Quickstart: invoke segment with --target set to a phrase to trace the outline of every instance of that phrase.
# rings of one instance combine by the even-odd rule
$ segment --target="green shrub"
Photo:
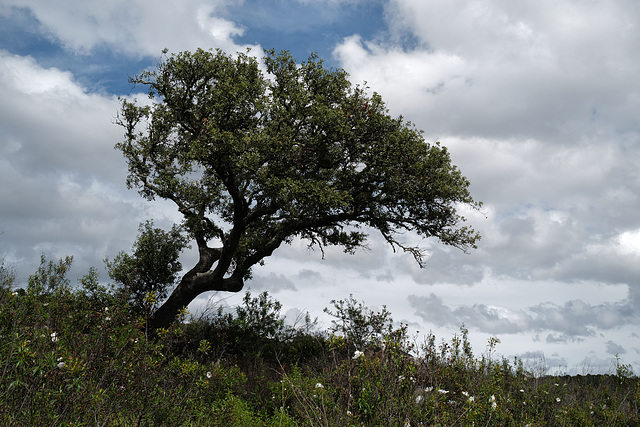
[[[545,376],[526,371],[521,360],[493,359],[499,339],[490,337],[485,354],[474,356],[464,327],[447,342],[438,343],[431,333],[419,347],[408,341],[406,326],[395,327],[387,310],[375,313],[353,299],[334,303],[336,320],[328,334],[316,330],[308,318],[302,327],[286,326],[280,314],[281,305],[264,293],[255,298],[248,293],[234,314],[217,311],[213,317],[185,323],[186,313],[167,329],[151,337],[146,334],[144,318],[133,314],[127,297],[113,287],[101,285],[94,268],[73,288],[66,277],[72,261],[69,257],[53,263],[42,257],[39,269],[31,276],[24,291],[14,290],[16,276],[0,268],[0,278],[5,277],[0,293],[0,425],[221,426],[307,426],[546,425],[624,426],[640,424],[640,380],[619,358],[613,375]],[[349,324],[359,325],[352,334],[346,329]]]

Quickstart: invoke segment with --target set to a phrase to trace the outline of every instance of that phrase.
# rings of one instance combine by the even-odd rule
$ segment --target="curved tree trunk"
[[[237,292],[241,291],[244,285],[243,281],[237,277],[232,276],[228,278],[217,280],[214,278],[212,270],[207,272],[199,274],[186,274],[167,300],[161,305],[151,317],[148,324],[150,331],[155,331],[162,328],[168,328],[178,316],[179,312],[195,299],[199,294],[209,291],[218,291]]]

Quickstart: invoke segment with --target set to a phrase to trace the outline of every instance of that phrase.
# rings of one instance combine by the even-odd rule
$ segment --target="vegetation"
[[[296,326],[287,326],[280,314],[280,304],[264,293],[254,297],[249,292],[234,313],[215,307],[198,319],[188,319],[184,311],[172,325],[152,336],[145,333],[146,315],[134,309],[135,300],[120,289],[101,285],[93,269],[73,288],[66,277],[71,257],[55,262],[45,260],[23,290],[15,288],[15,274],[2,263],[0,269],[0,426],[46,425],[173,426],[425,426],[437,425],[624,426],[640,424],[640,380],[620,361],[614,375],[571,377],[537,376],[526,370],[520,361],[495,360],[491,357],[499,340],[491,338],[485,354],[474,355],[464,328],[449,341],[438,343],[432,334],[419,344],[408,339],[406,327],[394,325],[388,311],[373,312],[352,297],[334,302],[328,312],[335,317],[329,332],[320,332],[309,317]]]
[[[125,129],[124,141],[115,146],[124,153],[129,169],[127,183],[147,199],[163,198],[172,201],[184,218],[182,226],[197,246],[200,259],[181,279],[167,300],[150,317],[152,329],[168,327],[182,308],[205,291],[240,292],[253,267],[260,264],[280,246],[297,238],[308,241],[310,247],[342,246],[347,253],[366,246],[368,237],[361,227],[377,230],[393,248],[410,252],[421,264],[424,250],[401,241],[402,232],[410,231],[423,238],[433,237],[444,243],[464,250],[474,247],[480,235],[462,223],[466,220],[457,212],[460,207],[480,208],[468,191],[469,183],[452,163],[446,147],[425,142],[421,133],[401,117],[391,118],[379,94],[368,95],[365,87],[352,86],[343,70],[326,70],[317,55],[298,65],[289,54],[266,51],[264,72],[254,57],[240,53],[235,58],[220,51],[197,50],[168,56],[153,70],[134,77],[132,83],[147,86],[152,103],[123,100],[117,122]]]

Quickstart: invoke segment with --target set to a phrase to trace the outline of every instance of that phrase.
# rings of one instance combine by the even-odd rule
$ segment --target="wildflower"
[[[423,397],[422,395],[417,395],[415,401],[416,399],[416,404],[418,404],[422,401]]]
[[[523,393],[525,392],[524,389],[520,389],[519,391]]]
[[[315,388],[324,388],[324,386],[320,383],[316,383]]]
[[[558,398],[556,398],[556,402],[559,402],[557,403],[561,402],[561,400],[558,396]]]
[[[401,374],[398,378],[399,381],[404,381],[405,377],[402,375]]]
[[[448,394],[449,392],[449,391],[441,389],[437,389],[437,392],[441,394]]]
[[[495,396],[493,395],[491,395],[491,406],[492,410],[495,410],[497,408],[497,404],[495,398]]]
[[[51,333],[50,338],[51,336],[51,341],[55,343],[56,342],[58,341],[58,337],[56,332],[52,332],[54,333]]]
[[[57,359],[58,362],[57,367],[60,369],[64,368],[67,365],[64,362],[62,357],[61,357]]]
[[[348,416],[352,416],[352,415],[351,411],[347,410],[346,413]]]
[[[469,397],[469,393],[465,391],[463,391],[460,393],[466,397]]]
[[[206,374],[206,376],[209,380],[212,376],[212,374],[209,370]]]
[[[425,387],[425,392],[429,392],[433,391],[433,387],[427,387],[426,389]]]
[[[353,355],[352,359],[355,360],[363,356],[364,356],[364,352],[356,350],[354,353],[354,357]]]
[[[110,321],[112,319],[110,318],[112,317],[109,316],[105,317],[106,322],[107,321]]]
[[[475,397],[473,396],[469,396],[468,400],[470,401],[468,402],[472,402],[471,403],[475,401]]]

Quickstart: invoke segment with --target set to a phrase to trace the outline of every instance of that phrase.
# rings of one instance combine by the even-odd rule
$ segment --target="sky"
[[[396,253],[372,230],[369,250],[350,255],[330,247],[323,257],[298,241],[278,249],[245,287],[255,293],[266,290],[283,304],[283,313],[291,319],[306,311],[326,328],[330,320],[321,310],[350,295],[376,310],[385,305],[396,321],[408,324],[418,344],[429,330],[446,342],[465,325],[477,356],[486,352],[489,337],[499,338],[495,357],[519,358],[537,372],[580,374],[615,373],[616,357],[640,373],[640,70],[640,4],[635,0],[584,1],[572,0],[286,0],[59,0],[1,0],[0,9],[0,256],[16,270],[21,284],[36,270],[41,253],[52,259],[73,255],[72,280],[77,280],[93,265],[108,282],[103,260],[130,249],[140,223],[150,219],[165,230],[182,218],[169,202],[147,202],[125,186],[126,163],[114,145],[123,139],[122,129],[114,124],[120,96],[144,98],[143,88],[131,86],[127,78],[157,65],[164,47],[171,52],[217,47],[231,54],[250,48],[258,57],[264,49],[289,50],[300,62],[316,51],[329,67],[346,69],[353,84],[365,83],[384,98],[393,116],[402,115],[423,130],[426,142],[441,141],[451,152],[452,160],[469,180],[473,197],[484,204],[481,211],[462,211],[482,237],[478,249],[467,254],[431,240],[419,242],[430,251],[425,268],[421,269],[408,254]],[[243,294],[202,294],[189,308],[196,314],[208,304],[238,305]],[[196,256],[188,251],[181,258],[186,269],[193,265]],[[418,242],[416,236],[406,235],[407,242]]]

